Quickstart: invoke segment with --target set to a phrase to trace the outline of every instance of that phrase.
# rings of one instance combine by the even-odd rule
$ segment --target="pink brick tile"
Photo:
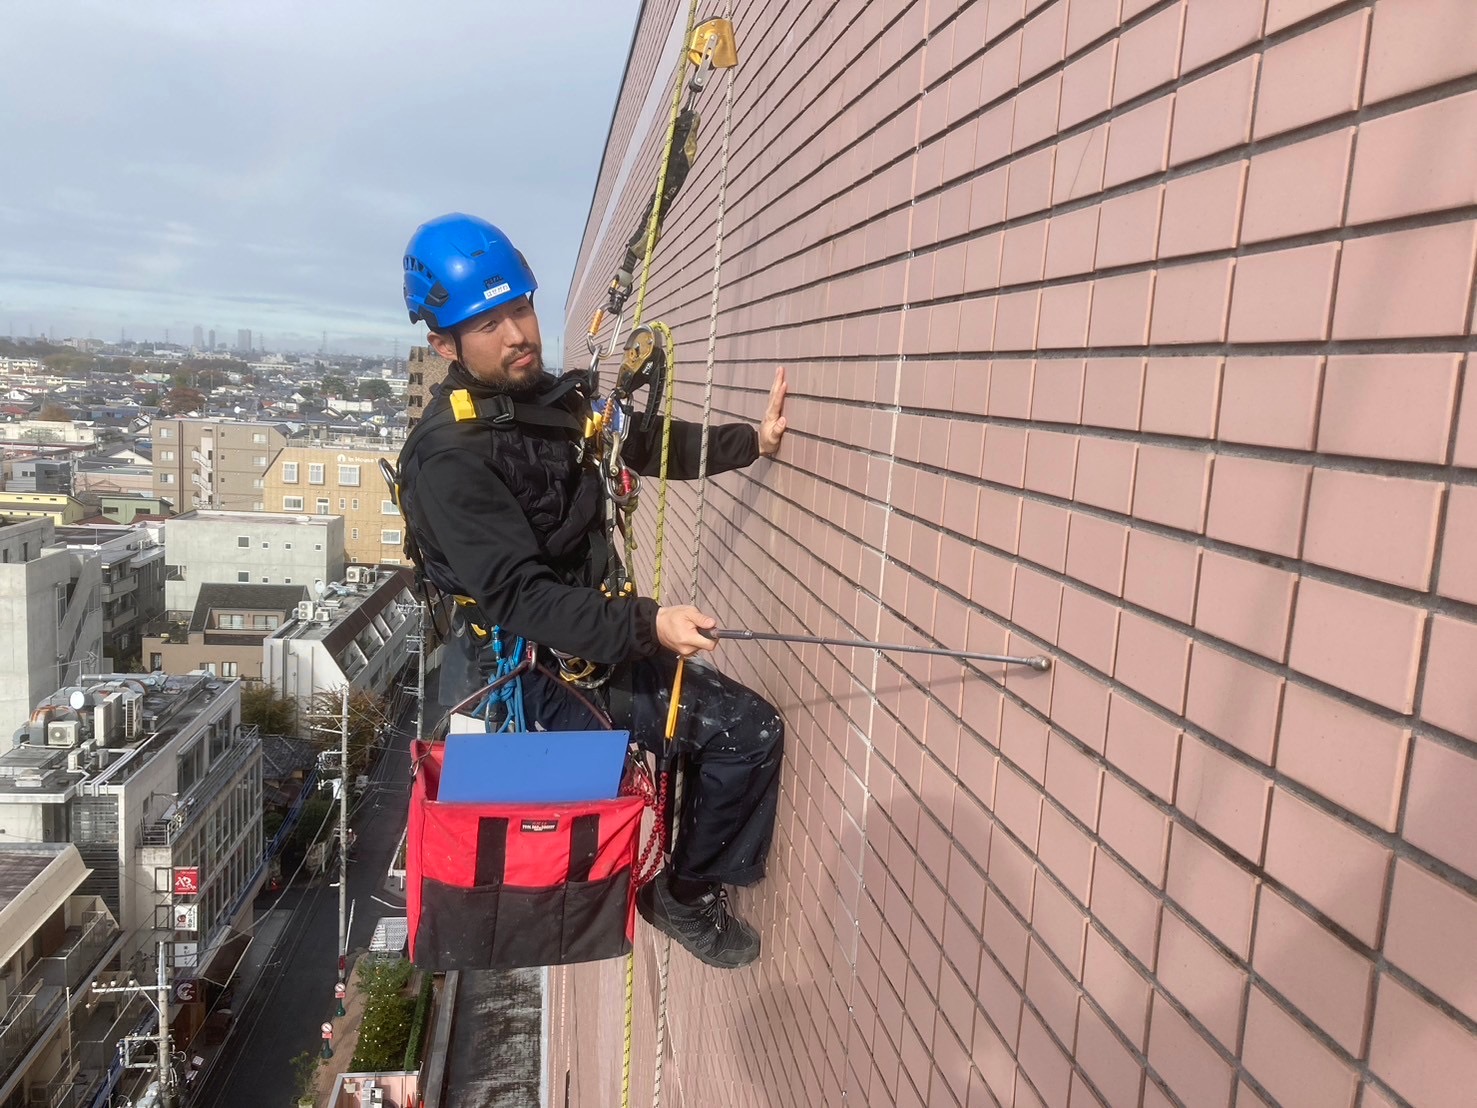
[[[1039,322],[1036,341],[1040,350],[1065,349],[1080,349],[1088,345],[1090,310],[1093,287],[1092,281],[1083,281],[1073,284],[1051,287],[1042,290]]]
[[[1190,642],[1183,632],[1125,610],[1120,619],[1118,645],[1114,673],[1115,679],[1173,713],[1179,714],[1183,709],[1189,661]]]
[[[1169,1087],[1183,1102],[1207,1108],[1228,1108],[1233,1084],[1233,1070],[1190,1023],[1161,994],[1155,993],[1152,1005],[1148,1054],[1149,1063]]]
[[[1120,105],[1144,93],[1173,81],[1179,74],[1180,47],[1184,16],[1183,5],[1174,5],[1120,35],[1119,56],[1113,98],[1114,106]]]
[[[1145,367],[1144,359],[1138,358],[1088,359],[1085,369],[1082,420],[1084,424],[1130,430],[1139,429]],[[1132,454],[1121,455],[1113,467],[1115,480],[1120,476],[1124,457],[1131,463]],[[1104,440],[1084,438],[1082,446],[1083,451]],[[1127,512],[1127,498],[1119,508],[1113,502],[1098,505]],[[1097,456],[1096,462],[1108,460]],[[1099,290],[1106,283],[1098,282]]]
[[[1345,243],[1335,310],[1333,337],[1337,339],[1463,335],[1468,329],[1467,308],[1477,244],[1477,220],[1354,239]]]
[[[1070,1044],[1075,1028],[1078,994],[1074,982],[1063,974],[1047,955],[1043,946],[1033,940],[1027,970],[1026,995],[1035,1004],[1047,1028]]]
[[[1470,1091],[1477,1086],[1477,1037],[1393,979],[1382,975],[1377,987],[1376,1010],[1369,1057],[1370,1069],[1410,1102],[1426,1108],[1461,1108],[1470,1103]]]
[[[1328,337],[1335,274],[1339,257],[1339,244],[1329,243],[1243,257],[1239,260],[1228,335],[1232,343],[1316,341]]]
[[[1305,578],[1299,591],[1289,663],[1300,672],[1397,711],[1409,711],[1413,703],[1415,676],[1425,613],[1396,602]]]
[[[1063,75],[1057,73],[1017,93],[1015,99],[1011,146],[1012,153],[1019,152],[1056,133]]]
[[[1255,137],[1259,139],[1355,110],[1358,105],[1360,77],[1369,13],[1357,12],[1267,49],[1264,55],[1255,125]]]
[[[1269,0],[1265,30],[1267,34],[1271,35],[1312,17],[1337,5],[1338,0]]]
[[[1166,188],[1158,257],[1163,258],[1233,249],[1236,245],[1246,178],[1246,162],[1234,162],[1170,181]]]
[[[1106,1108],[1102,1101],[1092,1092],[1081,1072],[1074,1072],[1068,1103],[1068,1108]]]
[[[1239,1034],[1243,994],[1247,975],[1173,912],[1166,912],[1161,929],[1158,974],[1160,984],[1177,1000],[1228,1050],[1235,1050]]]
[[[1443,552],[1437,588],[1442,595],[1477,604],[1477,561],[1468,556],[1477,546],[1477,487],[1453,485],[1449,491],[1444,529]]]
[[[1035,337],[1039,313],[1040,291],[1033,291],[1003,294],[997,302],[997,310],[994,337],[994,348],[1000,351],[1027,351],[1035,348]]]
[[[986,480],[1021,487],[1024,477],[1025,451],[1025,431],[1019,428],[992,425],[987,430],[981,474]]]
[[[1135,517],[1192,532],[1200,532],[1205,526],[1207,493],[1210,485],[1211,456],[1200,452],[1146,445],[1140,447],[1134,486],[1133,513]]]
[[[1422,737],[1415,744],[1407,796],[1404,837],[1412,844],[1471,876],[1477,876],[1477,807],[1470,802],[1477,787],[1477,758]]]
[[[1038,855],[1041,866],[1059,880],[1070,895],[1085,903],[1090,897],[1092,865],[1096,850],[1094,839],[1080,829],[1065,815],[1051,804],[1043,807]],[[1079,928],[1075,941],[1076,945],[1070,948],[1051,936],[1046,937],[1062,959],[1077,973],[1080,962],[1081,933]],[[1044,882],[1037,885],[1037,915],[1040,916]],[[1076,960],[1068,956],[1072,949],[1076,951]]]
[[[1376,9],[1371,39],[1365,89],[1365,102],[1374,103],[1402,93],[1427,87],[1477,71],[1477,29],[1465,0],[1408,0],[1398,3],[1388,3]]]
[[[1192,622],[1199,565],[1199,548],[1190,543],[1131,528],[1129,535],[1123,592],[1124,599],[1183,623]]]
[[[1318,448],[1321,452],[1434,463],[1444,462],[1461,356],[1446,354],[1341,355],[1329,359],[1319,421]]]
[[[1175,96],[1172,92],[1113,119],[1109,125],[1109,137],[1104,173],[1104,187],[1109,188],[1161,172],[1167,167],[1171,121]]]
[[[1009,166],[1001,166],[981,176],[974,178],[971,184],[971,201],[969,221],[969,229],[976,230],[994,227],[1005,219],[1006,204],[1009,176]],[[975,252],[971,249],[967,266],[967,276],[975,261]],[[984,119],[980,121],[979,134],[985,135]],[[987,266],[988,255],[984,254],[981,264]],[[967,288],[989,286],[971,286],[967,283]]]
[[[1059,204],[1065,201],[1089,196],[1101,191],[1107,148],[1108,124],[1104,123],[1093,130],[1063,139],[1058,145],[1057,169],[1053,177],[1052,204]]]
[[[1066,573],[1077,580],[1114,595],[1121,595],[1129,529],[1120,524],[1078,512],[1072,515],[1067,547]]]
[[[991,366],[987,405],[988,415],[1012,418],[1025,418],[1029,415],[1032,383],[1032,362],[1028,359],[997,359]]]
[[[1261,36],[1266,0],[1188,0],[1182,57],[1182,69],[1188,73],[1209,62],[1214,61],[1251,43]]]
[[[1176,824],[1173,832],[1166,886],[1168,895],[1221,942],[1243,959],[1249,956],[1254,905],[1258,880],[1235,864],[1182,824]]]
[[[1203,438],[1214,437],[1221,378],[1221,359],[1217,357],[1150,358],[1147,362],[1141,429],[1148,432]]]
[[[1031,419],[1038,422],[1075,423],[1080,421],[1083,387],[1084,365],[1081,359],[1044,359],[1037,361],[1032,399]]]
[[[1015,219],[1043,210],[1050,206],[1056,148],[1049,147],[1011,162],[1009,166],[1009,183],[1006,206],[1006,219]]]
[[[966,246],[966,260],[964,292],[972,292],[998,288],[1003,237],[999,232],[970,239]]]
[[[1095,828],[1096,824],[1102,772],[1101,767],[1073,744],[1054,732],[1049,738],[1046,774],[1046,791],[1089,828]]]
[[[1217,457],[1206,530],[1207,536],[1254,549],[1296,557],[1299,552],[1307,506],[1310,468],[1306,466],[1226,455]]]
[[[1085,990],[1102,1008],[1112,1023],[1137,1047],[1142,1049],[1146,1042],[1148,1009],[1152,988],[1141,972],[1106,939],[1098,928],[1092,927],[1087,930],[1083,982]]]
[[[1367,958],[1309,917],[1272,889],[1263,887],[1258,915],[1253,967],[1275,989],[1352,1054],[1358,1056],[1370,1001],[1371,965]]]
[[[1137,447],[1131,442],[1085,436],[1079,442],[1077,479],[1074,486],[1074,499],[1078,502],[1120,513],[1127,513],[1131,503],[1137,452]],[[1098,412],[1098,418],[1115,418],[1117,413]]]
[[[1265,872],[1300,895],[1367,945],[1375,942],[1389,866],[1391,851],[1345,823],[1322,812],[1278,787],[1274,792],[1267,841]]]
[[[1188,734],[1183,741],[1175,805],[1207,832],[1255,864],[1260,860],[1271,782],[1246,764],[1231,758]]]
[[[1020,58],[1019,81],[1022,85],[1063,58],[1067,17],[1067,4],[1054,2],[1039,10],[1027,20],[1023,33]]]
[[[1064,586],[1061,593],[1061,612],[1060,629],[1056,639],[1061,650],[1104,674],[1111,674],[1116,643],[1118,609],[1110,603],[1071,586]]]
[[[1106,43],[1085,56],[1070,63],[1063,72],[1063,82],[1058,127],[1065,130],[1105,111],[1111,106],[1111,97],[1118,46],[1117,39]]]
[[[1361,1108],[1397,1108],[1396,1104],[1367,1080],[1362,1087],[1362,1093]]]
[[[1430,582],[1443,486],[1433,482],[1332,470],[1315,469],[1309,500],[1304,558],[1314,563],[1425,592]]]
[[[1106,722],[1109,692],[1106,683],[1090,677],[1082,669],[1064,662],[1057,662],[1053,667],[1055,677],[1053,692],[1051,716],[1056,726],[1098,752],[1102,752],[1105,746]]]
[[[1078,439],[1073,435],[1031,429],[1027,435],[1025,488],[1066,499],[1071,497],[1075,476]]]
[[[1235,259],[1161,267],[1157,272],[1150,335],[1152,344],[1164,344],[1217,342],[1225,340]]]
[[[1251,159],[1242,229],[1242,241],[1250,243],[1332,229],[1341,223],[1355,128],[1347,128],[1257,155]]]
[[[1061,607],[1062,585],[1027,567],[1017,569],[1014,597],[1010,619],[1028,632],[1048,641],[1055,642],[1057,638],[1057,626]]]
[[[1048,221],[1043,218],[1011,227],[1004,232],[1001,271],[1001,286],[1006,287],[1040,281],[1043,275]]]
[[[1104,201],[1100,208],[1102,216],[1097,243],[1096,266],[1103,269],[1149,261],[1155,257],[1164,191],[1162,186],[1153,185]]]
[[[1467,206],[1477,203],[1477,93],[1467,93],[1366,122],[1361,126],[1349,204],[1349,223],[1363,223]],[[1399,166],[1423,165],[1421,173],[1399,172]]]
[[[1247,560],[1207,551],[1202,556],[1195,620],[1196,627],[1212,635],[1276,661],[1282,661],[1286,655],[1295,579],[1292,574]]]
[[[1100,850],[1094,864],[1091,912],[1105,931],[1114,937],[1130,954],[1147,967],[1154,966],[1161,902],[1126,867]]]
[[[1352,1108],[1358,1080],[1357,1073],[1280,1008],[1259,988],[1253,986],[1249,1003],[1243,1059],[1247,1069],[1272,1095],[1276,1103],[1311,1108]]]
[[[1137,346],[1145,344],[1149,337],[1150,312],[1155,280],[1154,271],[1144,271],[1095,280],[1088,344],[1092,347]]]
[[[1029,919],[1035,871],[1031,858],[1006,835],[997,831],[992,835],[988,873],[996,888],[1000,890],[999,896],[991,895],[986,908],[986,945],[1000,955],[1008,946],[995,947],[990,943],[991,917],[1008,914],[1005,901],[1014,907],[1015,911]],[[1020,934],[1021,945],[1018,964],[1014,959],[1006,963],[1006,968],[1018,977],[1024,970],[1024,930]],[[1013,933],[1016,925],[1010,924],[1007,929]]]
[[[1101,839],[1152,884],[1163,885],[1170,821],[1163,811],[1113,775],[1105,775],[1098,831]]]
[[[1177,763],[1181,734],[1178,728],[1115,693],[1110,701],[1106,757],[1110,764],[1167,803],[1173,798]]]
[[[1179,166],[1245,143],[1250,139],[1255,88],[1261,59],[1258,54],[1218,70],[1181,87],[1176,94],[1177,101],[1170,152],[1170,165]],[[1200,0],[1207,5],[1215,0]]]
[[[998,297],[988,296],[961,301],[960,308],[959,351],[964,352],[985,352],[993,349],[994,332]]]
[[[1472,1019],[1477,1019],[1477,947],[1470,939],[1477,931],[1477,899],[1422,868],[1402,859],[1397,861],[1383,950],[1389,960]]]
[[[1226,360],[1220,396],[1218,435],[1222,440],[1293,449],[1312,449],[1317,419],[1322,359],[1314,357],[1231,357]]]
[[[1066,51],[1069,55],[1077,52],[1116,28],[1119,22],[1120,0],[1070,0],[1067,25]]]
[[[1099,1014],[1084,1004],[1080,1010],[1077,1043],[1074,1053],[1078,1064],[1112,1105],[1139,1105],[1143,1074],[1141,1064],[1129,1053]]]
[[[1094,206],[1051,217],[1045,260],[1045,277],[1051,279],[1091,272],[1093,267],[1098,235],[1099,209]]]
[[[1389,831],[1395,830],[1399,798],[1409,748],[1410,732],[1353,706],[1296,684],[1286,688],[1277,747],[1277,767],[1282,773],[1312,789],[1351,812]]]
[[[996,779],[996,790],[992,808],[998,820],[1008,829],[1033,853],[1036,849],[1039,830],[1042,795],[1029,780],[1008,766],[1002,765]]]

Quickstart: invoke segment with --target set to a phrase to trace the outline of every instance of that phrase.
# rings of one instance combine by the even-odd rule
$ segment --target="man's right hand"
[[[716,646],[718,640],[702,634],[702,630],[715,628],[718,622],[692,605],[664,606],[659,609],[655,625],[658,638],[663,647],[683,657],[691,656],[700,650],[712,651]]]

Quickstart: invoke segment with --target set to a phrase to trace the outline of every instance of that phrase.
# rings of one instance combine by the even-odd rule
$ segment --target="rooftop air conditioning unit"
[[[300,621],[308,621],[312,619],[314,615],[314,604],[310,601],[300,601],[296,607],[296,618]]]
[[[79,742],[81,722],[77,720],[66,720],[48,722],[46,733],[46,745],[53,747],[73,747]]]
[[[349,566],[346,571],[346,582],[350,584],[359,584],[363,582],[363,571],[361,567],[357,566]]]
[[[327,624],[331,623],[332,619],[331,609],[326,606],[319,606],[315,608],[313,615],[316,622],[323,624]]]
[[[132,739],[138,735],[142,726],[142,704],[143,694],[133,690],[128,690],[121,695],[122,718],[123,722],[122,732],[125,739]]]

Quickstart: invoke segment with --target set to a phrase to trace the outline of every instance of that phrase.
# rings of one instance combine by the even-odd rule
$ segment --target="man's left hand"
[[[771,457],[778,452],[782,438],[787,427],[787,422],[783,415],[783,405],[787,390],[785,370],[783,366],[777,366],[765,416],[758,430],[759,450],[760,456]]]

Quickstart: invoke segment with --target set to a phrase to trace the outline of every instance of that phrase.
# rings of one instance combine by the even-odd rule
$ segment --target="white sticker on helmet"
[[[484,291],[484,299],[491,299],[495,297],[506,293],[510,291],[510,284],[505,282]]]

